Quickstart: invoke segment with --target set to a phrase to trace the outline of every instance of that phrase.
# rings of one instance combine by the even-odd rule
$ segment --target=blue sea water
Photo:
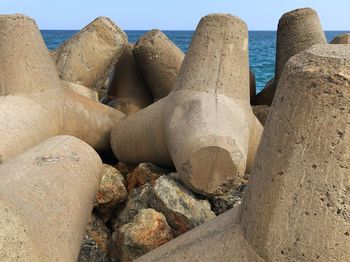
[[[276,31],[249,31],[249,52],[250,66],[256,77],[257,87],[257,92],[261,91],[267,82],[274,77],[275,58],[276,40]],[[41,30],[43,37],[48,48],[52,50],[56,48],[66,40],[73,36],[78,31],[70,30]],[[185,52],[187,51],[193,35],[193,31],[163,31],[179,48]],[[130,42],[135,43],[146,31],[126,31]],[[337,35],[344,33],[344,31],[326,31],[326,36],[329,42]]]

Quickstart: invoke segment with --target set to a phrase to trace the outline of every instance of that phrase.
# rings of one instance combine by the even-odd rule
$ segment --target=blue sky
[[[293,9],[303,7],[312,7],[318,12],[325,30],[350,30],[349,12],[350,8],[350,0],[130,0],[126,1],[110,0],[101,0],[97,1],[87,0],[9,0],[0,0],[0,14],[23,13],[34,18],[41,29],[79,29],[98,16],[107,16],[111,18],[123,29],[142,29],[146,30],[154,28],[165,30],[177,29],[182,30],[194,30],[201,17],[207,14],[217,12],[230,13],[240,17],[248,24],[249,30],[275,30],[279,19],[282,14]]]

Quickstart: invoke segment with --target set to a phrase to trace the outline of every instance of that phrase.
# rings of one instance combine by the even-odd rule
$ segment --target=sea
[[[276,41],[276,31],[249,31],[249,52],[250,68],[255,74],[257,86],[257,92],[260,92],[268,81],[274,77]],[[78,31],[74,30],[42,30],[41,32],[48,49],[52,50],[56,48],[66,40],[73,36]],[[186,52],[190,44],[194,31],[162,31],[184,52]],[[126,32],[128,36],[129,42],[134,43],[148,31],[128,30]],[[346,31],[326,31],[325,33],[328,41],[330,42],[334,37],[345,32]]]

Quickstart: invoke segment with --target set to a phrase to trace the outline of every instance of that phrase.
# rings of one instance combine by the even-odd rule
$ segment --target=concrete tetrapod
[[[123,31],[108,18],[104,17],[98,17],[76,34],[52,52],[52,57],[58,70],[59,76],[62,80],[82,85],[96,91],[100,94],[100,90],[104,84],[115,62],[117,62],[127,45],[127,36]]]
[[[197,28],[192,42],[172,91],[168,96],[116,124],[112,132],[112,148],[116,156],[122,161],[130,163],[150,162],[160,165],[169,165],[174,164],[183,182],[196,191],[203,194],[221,194],[239,182],[245,172],[249,172],[253,161],[263,128],[252,112],[249,101],[248,33],[245,23],[238,18],[230,15],[220,14],[214,14],[203,17]]]
[[[350,128],[349,121],[350,103],[350,45],[317,45],[289,59],[280,82],[258,151],[252,172],[240,210],[232,210],[205,224],[185,234],[142,257],[137,261],[322,261],[327,262],[348,261],[350,254],[349,230],[350,226],[349,214],[350,202]]]
[[[184,58],[184,53],[170,40],[169,40],[165,34],[158,30],[151,30],[139,39],[135,45],[133,52],[136,61],[142,72],[153,95],[154,100],[156,101],[168,95],[172,89]]]
[[[0,261],[76,261],[84,235],[100,180],[99,176],[102,163],[99,157],[93,149],[85,143],[76,138],[68,136],[57,136],[49,139],[20,155],[7,161],[0,165]]]
[[[113,107],[121,111],[127,115],[134,113],[145,107],[149,105],[153,102],[153,97],[141,72],[136,64],[133,54],[132,55],[133,46],[129,45],[124,52],[124,53],[114,68],[110,84],[109,84],[107,92],[107,99],[112,101]]]
[[[70,90],[62,87],[59,77],[35,22],[31,19],[22,15],[2,15],[0,19],[0,41],[1,45],[0,60],[0,120],[1,124],[0,133],[1,140],[0,147],[0,162],[16,155],[50,137],[62,134],[73,135],[83,140],[99,151],[110,151],[110,133],[113,125],[124,115],[120,112],[85,97],[81,96]]]
[[[254,104],[259,105],[264,104],[271,105],[278,84],[285,65],[290,58],[300,52],[303,51],[316,44],[326,44],[327,41],[323,30],[317,12],[310,8],[304,8],[302,9],[297,9],[286,13],[280,18],[277,31],[276,56],[275,80],[266,86],[267,90],[264,90],[258,94],[254,100]]]

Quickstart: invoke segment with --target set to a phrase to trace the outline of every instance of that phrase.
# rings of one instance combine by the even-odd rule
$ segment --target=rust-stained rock
[[[94,206],[97,210],[101,210],[112,209],[125,200],[127,196],[127,191],[124,185],[124,178],[120,172],[112,166],[104,164],[101,173],[101,177],[102,177],[98,192],[97,193],[95,202]]]
[[[94,240],[101,251],[108,255],[109,252],[108,245],[109,243],[110,231],[106,226],[102,220],[94,214],[92,214],[91,219],[87,226],[86,235],[90,238]]]
[[[128,175],[126,181],[127,179],[127,188],[128,192],[137,187],[139,187],[147,183],[149,183],[153,184],[153,182],[161,176],[171,172],[167,170],[157,166],[151,163],[141,163],[130,173]]]
[[[142,209],[138,213],[131,222],[120,227],[112,236],[112,250],[111,257],[112,261],[131,261],[140,256],[158,247],[171,240],[173,237],[171,230],[164,216],[153,209]]]
[[[95,240],[86,235],[82,244],[79,256],[77,261],[80,262],[110,262],[110,259],[108,255],[102,251],[96,243]]]
[[[210,203],[206,200],[199,200],[187,189],[175,181],[165,176],[163,176],[157,179],[151,193],[150,204],[151,207],[165,215],[169,224],[174,231],[175,235],[180,235],[197,226],[215,217],[215,215],[211,210]]]

